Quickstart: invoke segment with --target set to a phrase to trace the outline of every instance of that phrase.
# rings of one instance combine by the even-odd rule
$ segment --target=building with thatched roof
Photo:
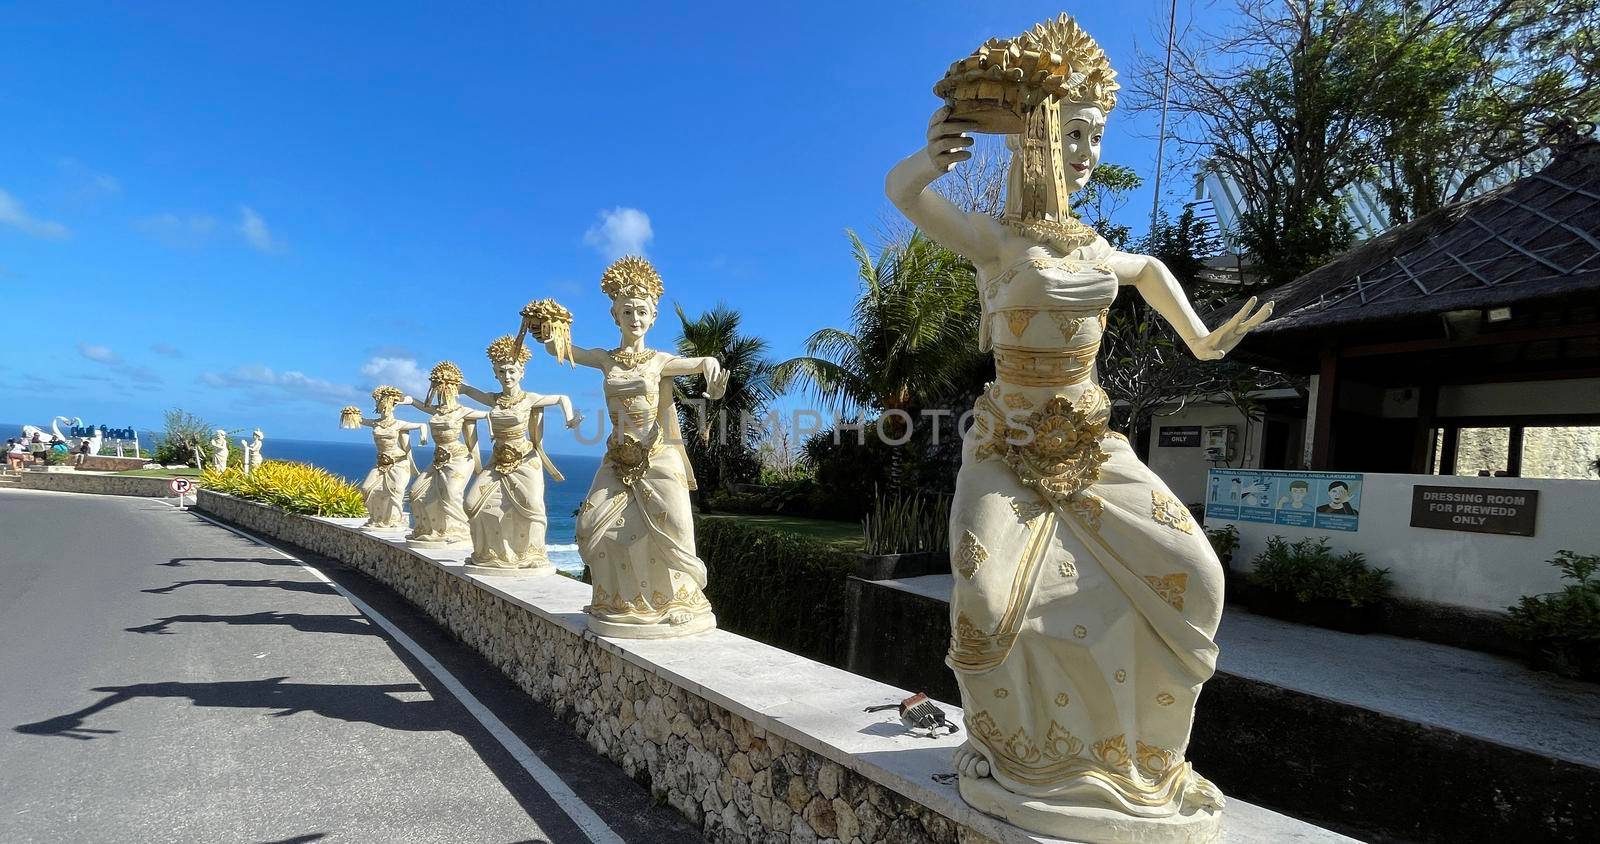
[[[1588,473],[1600,435],[1600,143],[1579,138],[1562,145],[1540,171],[1385,232],[1310,273],[1262,295],[1276,303],[1275,315],[1248,338],[1237,352],[1286,372],[1311,375],[1304,443],[1305,468],[1347,471],[1569,477]],[[1528,473],[1530,457],[1541,467]]]

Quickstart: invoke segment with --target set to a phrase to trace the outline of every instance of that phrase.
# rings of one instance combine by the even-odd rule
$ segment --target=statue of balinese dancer
[[[424,424],[400,420],[394,416],[394,410],[404,397],[402,391],[390,385],[381,385],[372,392],[378,417],[370,419],[361,417],[358,408],[346,406],[341,415],[341,428],[370,427],[377,453],[376,464],[369,472],[360,487],[369,518],[362,528],[374,530],[404,529],[408,527],[405,506],[407,491],[416,469],[411,450],[411,431],[420,431],[422,444],[427,443],[427,428]]]
[[[1218,559],[1186,508],[1137,457],[1125,437],[1107,429],[1111,403],[1097,382],[1096,361],[1108,308],[1123,285],[1131,286],[1171,325],[1200,359],[1219,359],[1272,312],[1251,302],[1215,331],[1206,329],[1168,269],[1155,258],[1118,251],[1070,212],[1068,196],[1086,185],[1100,159],[1100,140],[1119,87],[1104,52],[1064,14],[1013,39],[991,41],[954,65],[934,89],[947,105],[933,115],[926,145],[893,168],[886,181],[889,198],[922,230],[976,265],[982,312],[980,347],[994,355],[998,379],[977,403],[977,423],[966,439],[951,515],[953,636],[947,659],[958,680],[969,738],[954,759],[962,795],[971,805],[1034,832],[1089,842],[1210,841],[1219,834],[1223,797],[1185,759],[1197,696],[1215,667],[1224,578]],[[962,212],[928,186],[971,155],[969,131],[1005,134],[1012,152],[1003,218]]]
[[[525,576],[552,574],[556,570],[547,557],[545,538],[548,522],[544,499],[544,472],[548,472],[555,481],[565,480],[542,448],[544,409],[559,405],[570,428],[580,422],[567,395],[541,395],[522,390],[521,381],[531,353],[511,336],[501,336],[486,349],[502,389],[492,394],[461,383],[460,393],[489,408],[487,416],[493,446],[490,463],[482,467],[466,491],[465,506],[473,549],[466,562],[466,570],[474,574]]]
[[[434,456],[431,464],[411,486],[413,529],[407,538],[408,544],[419,547],[441,548],[468,543],[471,537],[464,502],[466,484],[481,468],[481,457],[477,444],[478,421],[489,416],[489,412],[470,409],[458,402],[463,376],[454,362],[442,361],[431,370],[429,394],[421,402],[408,395],[401,400],[431,417],[428,426],[435,440]]]
[[[729,376],[713,357],[681,357],[645,347],[645,336],[657,317],[663,286],[656,269],[644,258],[629,256],[616,261],[603,273],[601,288],[612,300],[611,314],[620,331],[620,345],[612,350],[571,347],[570,323],[549,316],[549,303],[532,303],[524,311],[524,330],[540,340],[552,354],[601,371],[611,427],[606,454],[578,514],[576,533],[581,557],[588,566],[593,584],[592,602],[587,608],[590,628],[601,635],[622,638],[665,638],[689,635],[715,627],[715,617],[705,595],[706,567],[696,554],[689,494],[695,478],[683,444],[671,379],[678,375],[704,375],[709,399],[721,398]]]

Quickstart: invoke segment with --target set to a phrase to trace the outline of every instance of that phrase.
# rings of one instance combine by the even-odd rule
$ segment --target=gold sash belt
[[[994,354],[997,376],[1000,381],[1019,386],[1070,386],[1089,380],[1100,346],[1099,341],[1080,346],[1058,350],[1043,350],[995,345]]]

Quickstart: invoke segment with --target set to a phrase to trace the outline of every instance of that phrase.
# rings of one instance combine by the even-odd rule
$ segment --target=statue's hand
[[[973,154],[971,148],[974,142],[967,131],[973,125],[968,121],[949,119],[950,109],[944,106],[932,115],[927,133],[928,143],[925,151],[940,174],[949,173],[960,162],[970,159]]]
[[[704,373],[706,380],[706,396],[712,400],[720,399],[725,393],[731,373],[723,368],[718,360],[714,358],[707,358],[704,365]]]
[[[1274,304],[1269,302],[1256,309],[1257,297],[1251,297],[1228,321],[1206,335],[1190,341],[1189,346],[1197,358],[1203,360],[1216,360],[1222,358],[1238,344],[1248,332],[1262,323],[1272,314]]]
[[[575,412],[572,417],[567,420],[565,424],[568,429],[577,429],[583,422],[585,417],[580,413]]]
[[[404,395],[398,403],[402,405],[415,405],[415,400],[413,396],[408,395]]]

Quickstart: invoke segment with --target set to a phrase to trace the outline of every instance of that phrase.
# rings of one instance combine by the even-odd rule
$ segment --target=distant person
[[[1355,516],[1359,515],[1357,509],[1349,503],[1352,496],[1351,490],[1348,484],[1342,481],[1334,481],[1328,487],[1329,503],[1316,507],[1316,513]]]
[[[88,456],[90,447],[88,440],[84,439],[80,444],[74,457],[74,465],[81,467]]]
[[[8,441],[6,454],[7,468],[13,471],[21,471],[28,460],[28,451],[25,443],[18,439],[13,438]]]
[[[38,464],[42,464],[46,462],[46,453],[48,449],[48,445],[39,433],[35,433],[32,437],[30,444],[30,449],[34,462]]]

